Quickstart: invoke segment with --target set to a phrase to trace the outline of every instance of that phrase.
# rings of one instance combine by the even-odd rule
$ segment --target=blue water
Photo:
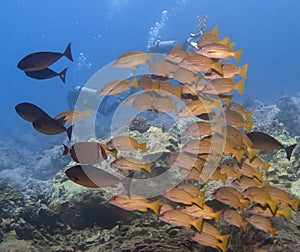
[[[1,13],[0,17],[1,33],[0,79],[2,88],[0,94],[1,136],[8,136],[19,127],[30,127],[28,123],[21,119],[14,111],[14,105],[26,101],[36,104],[52,115],[68,109],[66,97],[69,89],[73,86],[82,85],[99,69],[127,51],[145,50],[151,39],[151,28],[157,28],[161,40],[175,39],[180,43],[184,41],[190,32],[195,32],[197,26],[196,15],[208,15],[207,29],[211,29],[219,23],[219,33],[221,38],[231,34],[231,40],[236,42],[235,50],[244,48],[241,64],[249,63],[248,78],[246,82],[245,97],[261,99],[267,103],[271,103],[283,95],[293,95],[299,92],[298,73],[300,50],[299,44],[300,38],[299,13],[300,2],[296,0],[283,1],[275,0],[253,0],[249,1],[235,0],[217,0],[213,1],[185,0],[168,1],[154,0],[126,0],[101,1],[91,0],[87,1],[71,0],[57,1],[10,0],[1,2]],[[68,42],[72,42],[73,63],[64,57],[50,68],[58,72],[68,66],[65,85],[58,78],[41,81],[29,78],[16,67],[19,60],[29,53],[40,51],[52,51],[63,52]],[[167,17],[162,21],[162,13]]]

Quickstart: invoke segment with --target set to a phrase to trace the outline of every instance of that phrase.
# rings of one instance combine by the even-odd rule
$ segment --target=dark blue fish
[[[128,197],[130,197],[130,189],[131,179],[134,173],[133,172],[123,179],[122,180],[114,175],[94,166],[88,165],[77,165],[67,169],[65,172],[66,175],[70,180],[79,185],[90,188],[95,188],[106,187],[116,185],[120,183],[123,185],[127,193]]]
[[[38,52],[30,54],[26,56],[18,63],[17,67],[22,70],[25,71],[36,71],[44,69],[48,67],[57,61],[62,57],[64,56],[68,58],[69,60],[73,61],[73,60],[71,52],[71,43],[69,43],[67,47],[63,53],[53,52]]]
[[[24,102],[25,103],[21,103],[15,106],[15,109],[19,116],[23,118],[23,119],[27,121],[32,122],[40,118],[46,117],[47,118],[51,118],[47,113],[42,110],[42,109],[35,105],[30,103]]]
[[[296,145],[296,144],[289,146],[286,147],[281,144],[281,143],[271,136],[265,133],[261,132],[251,132],[246,135],[250,138],[250,139],[252,142],[252,147],[257,149],[266,150],[276,150],[283,149],[286,151],[287,159],[290,160],[291,156],[292,153]]]
[[[34,128],[41,133],[48,135],[54,135],[59,134],[65,132],[67,132],[68,137],[69,141],[71,138],[72,130],[73,126],[68,127],[70,128],[65,128],[63,124],[58,120],[54,119],[50,117],[41,117],[32,122]]]
[[[58,76],[60,77],[63,83],[65,83],[65,79],[67,68],[64,69],[61,73],[57,73],[51,69],[47,68],[44,69],[35,71],[25,71],[25,74],[30,77],[35,79],[42,80],[52,78]]]

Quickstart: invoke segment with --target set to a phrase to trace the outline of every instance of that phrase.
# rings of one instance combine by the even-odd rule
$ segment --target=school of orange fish
[[[82,186],[93,188],[122,184],[128,195],[116,195],[108,202],[129,211],[139,211],[146,212],[149,208],[163,221],[172,225],[196,229],[190,238],[201,244],[226,251],[231,234],[222,234],[218,228],[221,218],[230,225],[240,228],[246,233],[248,223],[274,237],[277,228],[272,226],[270,219],[282,216],[290,218],[291,211],[298,211],[299,199],[294,199],[284,190],[269,185],[264,176],[270,165],[262,161],[257,155],[262,150],[285,150],[288,159],[290,159],[295,145],[285,147],[273,137],[262,132],[251,132],[253,123],[251,119],[252,111],[248,111],[240,104],[231,102],[234,90],[243,95],[248,65],[239,67],[232,63],[223,62],[233,57],[239,64],[242,50],[234,51],[235,43],[230,42],[228,37],[220,41],[218,35],[218,26],[216,28],[205,33],[198,42],[195,51],[184,51],[182,46],[176,46],[160,60],[154,62],[150,53],[138,52],[129,52],[118,58],[113,66],[117,68],[130,68],[134,70],[141,65],[150,64],[151,75],[147,75],[109,82],[99,91],[99,96],[116,96],[133,88],[143,91],[128,97],[124,104],[142,110],[147,110],[156,113],[176,113],[177,118],[198,118],[185,129],[184,135],[190,138],[178,151],[169,155],[166,160],[170,165],[174,165],[187,174],[185,180],[180,184],[163,192],[160,198],[152,201],[141,196],[130,193],[131,177],[143,170],[151,176],[151,171],[156,168],[154,163],[145,163],[140,159],[124,157],[120,152],[135,151],[147,155],[147,143],[140,143],[135,138],[127,136],[115,136],[108,143],[92,142],[77,142],[69,147],[64,145],[64,155],[69,154],[77,164],[64,171],[69,179]],[[26,120],[32,122],[36,130],[48,135],[67,132],[70,139],[72,127],[66,129],[64,125],[70,124],[89,116],[89,111],[66,111],[52,118],[34,104],[23,103],[16,106],[17,113]],[[200,189],[198,182],[211,183],[220,179],[225,186],[216,188],[211,197],[225,205],[222,210],[216,211],[205,202],[208,196],[204,189]],[[107,160],[108,154],[112,156],[111,166],[118,169],[128,177],[122,179],[112,172],[93,166]],[[235,82],[235,78],[241,79]]]

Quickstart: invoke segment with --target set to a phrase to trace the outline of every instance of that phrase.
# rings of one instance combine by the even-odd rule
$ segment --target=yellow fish
[[[159,219],[163,221],[176,226],[180,226],[188,228],[191,228],[191,226],[194,226],[200,233],[202,229],[202,218],[198,218],[194,219],[190,216],[187,214],[180,212],[182,211],[176,210],[170,210],[166,211],[159,216]]]
[[[135,70],[137,66],[144,64],[148,63],[146,62],[148,61],[152,62],[152,59],[151,54],[147,54],[143,52],[139,51],[135,51],[133,52],[129,52],[122,55],[114,62],[113,67],[118,68],[130,68]]]

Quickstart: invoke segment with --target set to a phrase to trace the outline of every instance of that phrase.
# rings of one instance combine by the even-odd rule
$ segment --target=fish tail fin
[[[230,234],[226,236],[228,236],[229,237],[225,237],[228,239],[224,242],[220,242],[217,244],[217,248],[218,247],[223,251],[221,252],[226,252],[227,247],[228,243],[228,240],[230,236]]]
[[[221,98],[225,103],[228,107],[229,106],[231,101],[233,97],[234,96],[225,96]]]
[[[179,86],[175,88],[174,91],[173,95],[174,95],[179,99],[181,99],[182,86]]]
[[[67,69],[66,67],[63,71],[58,74],[63,83],[65,83],[65,78],[67,70]]]
[[[248,149],[247,147],[248,156],[249,160],[252,160],[260,151],[260,149],[257,149],[250,147]]]
[[[249,132],[250,132],[253,126],[254,122],[252,121],[245,121],[243,124],[243,125],[248,133]]]
[[[240,69],[240,73],[239,71],[240,76],[244,79],[248,79],[247,78],[248,64],[243,65]]]
[[[121,181],[122,184],[127,194],[128,198],[132,197],[131,196],[130,189],[132,178],[135,172],[134,171],[130,171],[128,176],[127,176],[122,180]]]
[[[131,83],[130,83],[132,87],[135,87],[133,88],[138,89],[139,86],[138,85],[137,79],[135,76],[131,81]]]
[[[291,217],[291,209],[289,208],[290,209],[285,209],[280,211],[280,215],[282,215],[288,219],[292,218]],[[278,211],[279,213],[279,210]]]
[[[229,234],[222,236],[223,247],[224,245],[225,248],[225,252],[226,250],[230,236],[232,235],[230,234]]]
[[[147,152],[147,150],[146,143],[141,143],[140,142],[139,147],[143,152]]]
[[[220,216],[222,212],[222,210],[219,211],[214,213],[214,217],[217,223],[220,223]]]
[[[157,216],[159,213],[160,203],[161,203],[160,199],[157,200],[153,202],[149,203],[149,207]]]
[[[289,146],[285,148],[286,153],[287,157],[287,158],[290,162],[291,155],[296,145],[296,144]]]
[[[149,173],[151,173],[152,164],[150,162],[149,164],[145,164],[143,165],[143,169],[147,171]]]
[[[271,165],[266,163],[262,165],[262,169],[266,172],[268,172],[269,168]]]
[[[69,43],[64,52],[63,55],[69,59],[70,61],[74,61],[71,53],[71,43]]]
[[[298,212],[298,208],[300,200],[298,199],[294,199],[296,200],[291,200],[290,199],[289,204],[295,212]]]
[[[193,200],[194,203],[200,207],[203,208],[203,204],[204,198],[194,197]]]
[[[217,71],[219,74],[223,75],[222,63],[220,60],[218,63],[217,61],[214,65],[213,69]]]
[[[250,121],[253,114],[254,110],[251,110],[247,112],[245,116],[246,118],[246,120]]]
[[[66,130],[69,141],[71,140],[72,133],[74,125],[72,125],[68,128],[66,129],[68,130]]]
[[[241,202],[244,206],[247,210],[248,209],[249,201],[246,199],[242,200],[241,201]]]
[[[244,152],[241,148],[240,150],[235,150],[233,154],[234,154],[235,157],[238,162],[241,162],[242,158],[244,154]]]
[[[69,154],[69,148],[64,144],[63,143],[64,150],[62,155],[64,156],[65,155]]]
[[[273,239],[275,236],[275,234],[277,230],[277,228],[272,228],[270,232],[272,236]]]
[[[260,182],[262,182],[262,178],[263,174],[261,172],[257,172],[256,171],[255,176]]]
[[[221,174],[220,172],[219,176],[219,180],[220,178],[222,182],[225,186],[226,183],[227,175],[226,173]]]
[[[232,54],[235,56],[233,56],[236,60],[239,64],[240,63],[240,59],[243,52],[243,49],[236,51]]]
[[[244,232],[245,235],[247,227],[248,222],[244,221],[241,223],[242,228]]]
[[[274,216],[275,216],[277,208],[277,201],[269,200],[266,201],[266,202],[268,205],[273,215]]]
[[[199,232],[201,233],[202,232],[203,220],[202,218],[197,218],[191,221],[191,225],[195,227],[198,231]]]
[[[214,35],[216,35],[218,39],[218,27],[219,28],[217,24],[213,29],[212,31]]]
[[[88,109],[84,111],[83,114],[85,117],[90,117],[91,115],[91,111],[92,110]]]
[[[244,95],[244,79],[242,79],[236,83],[237,86],[236,90],[240,93],[238,94]]]
[[[218,41],[218,43],[225,45],[228,45],[230,40],[230,36],[228,36],[223,39]]]

